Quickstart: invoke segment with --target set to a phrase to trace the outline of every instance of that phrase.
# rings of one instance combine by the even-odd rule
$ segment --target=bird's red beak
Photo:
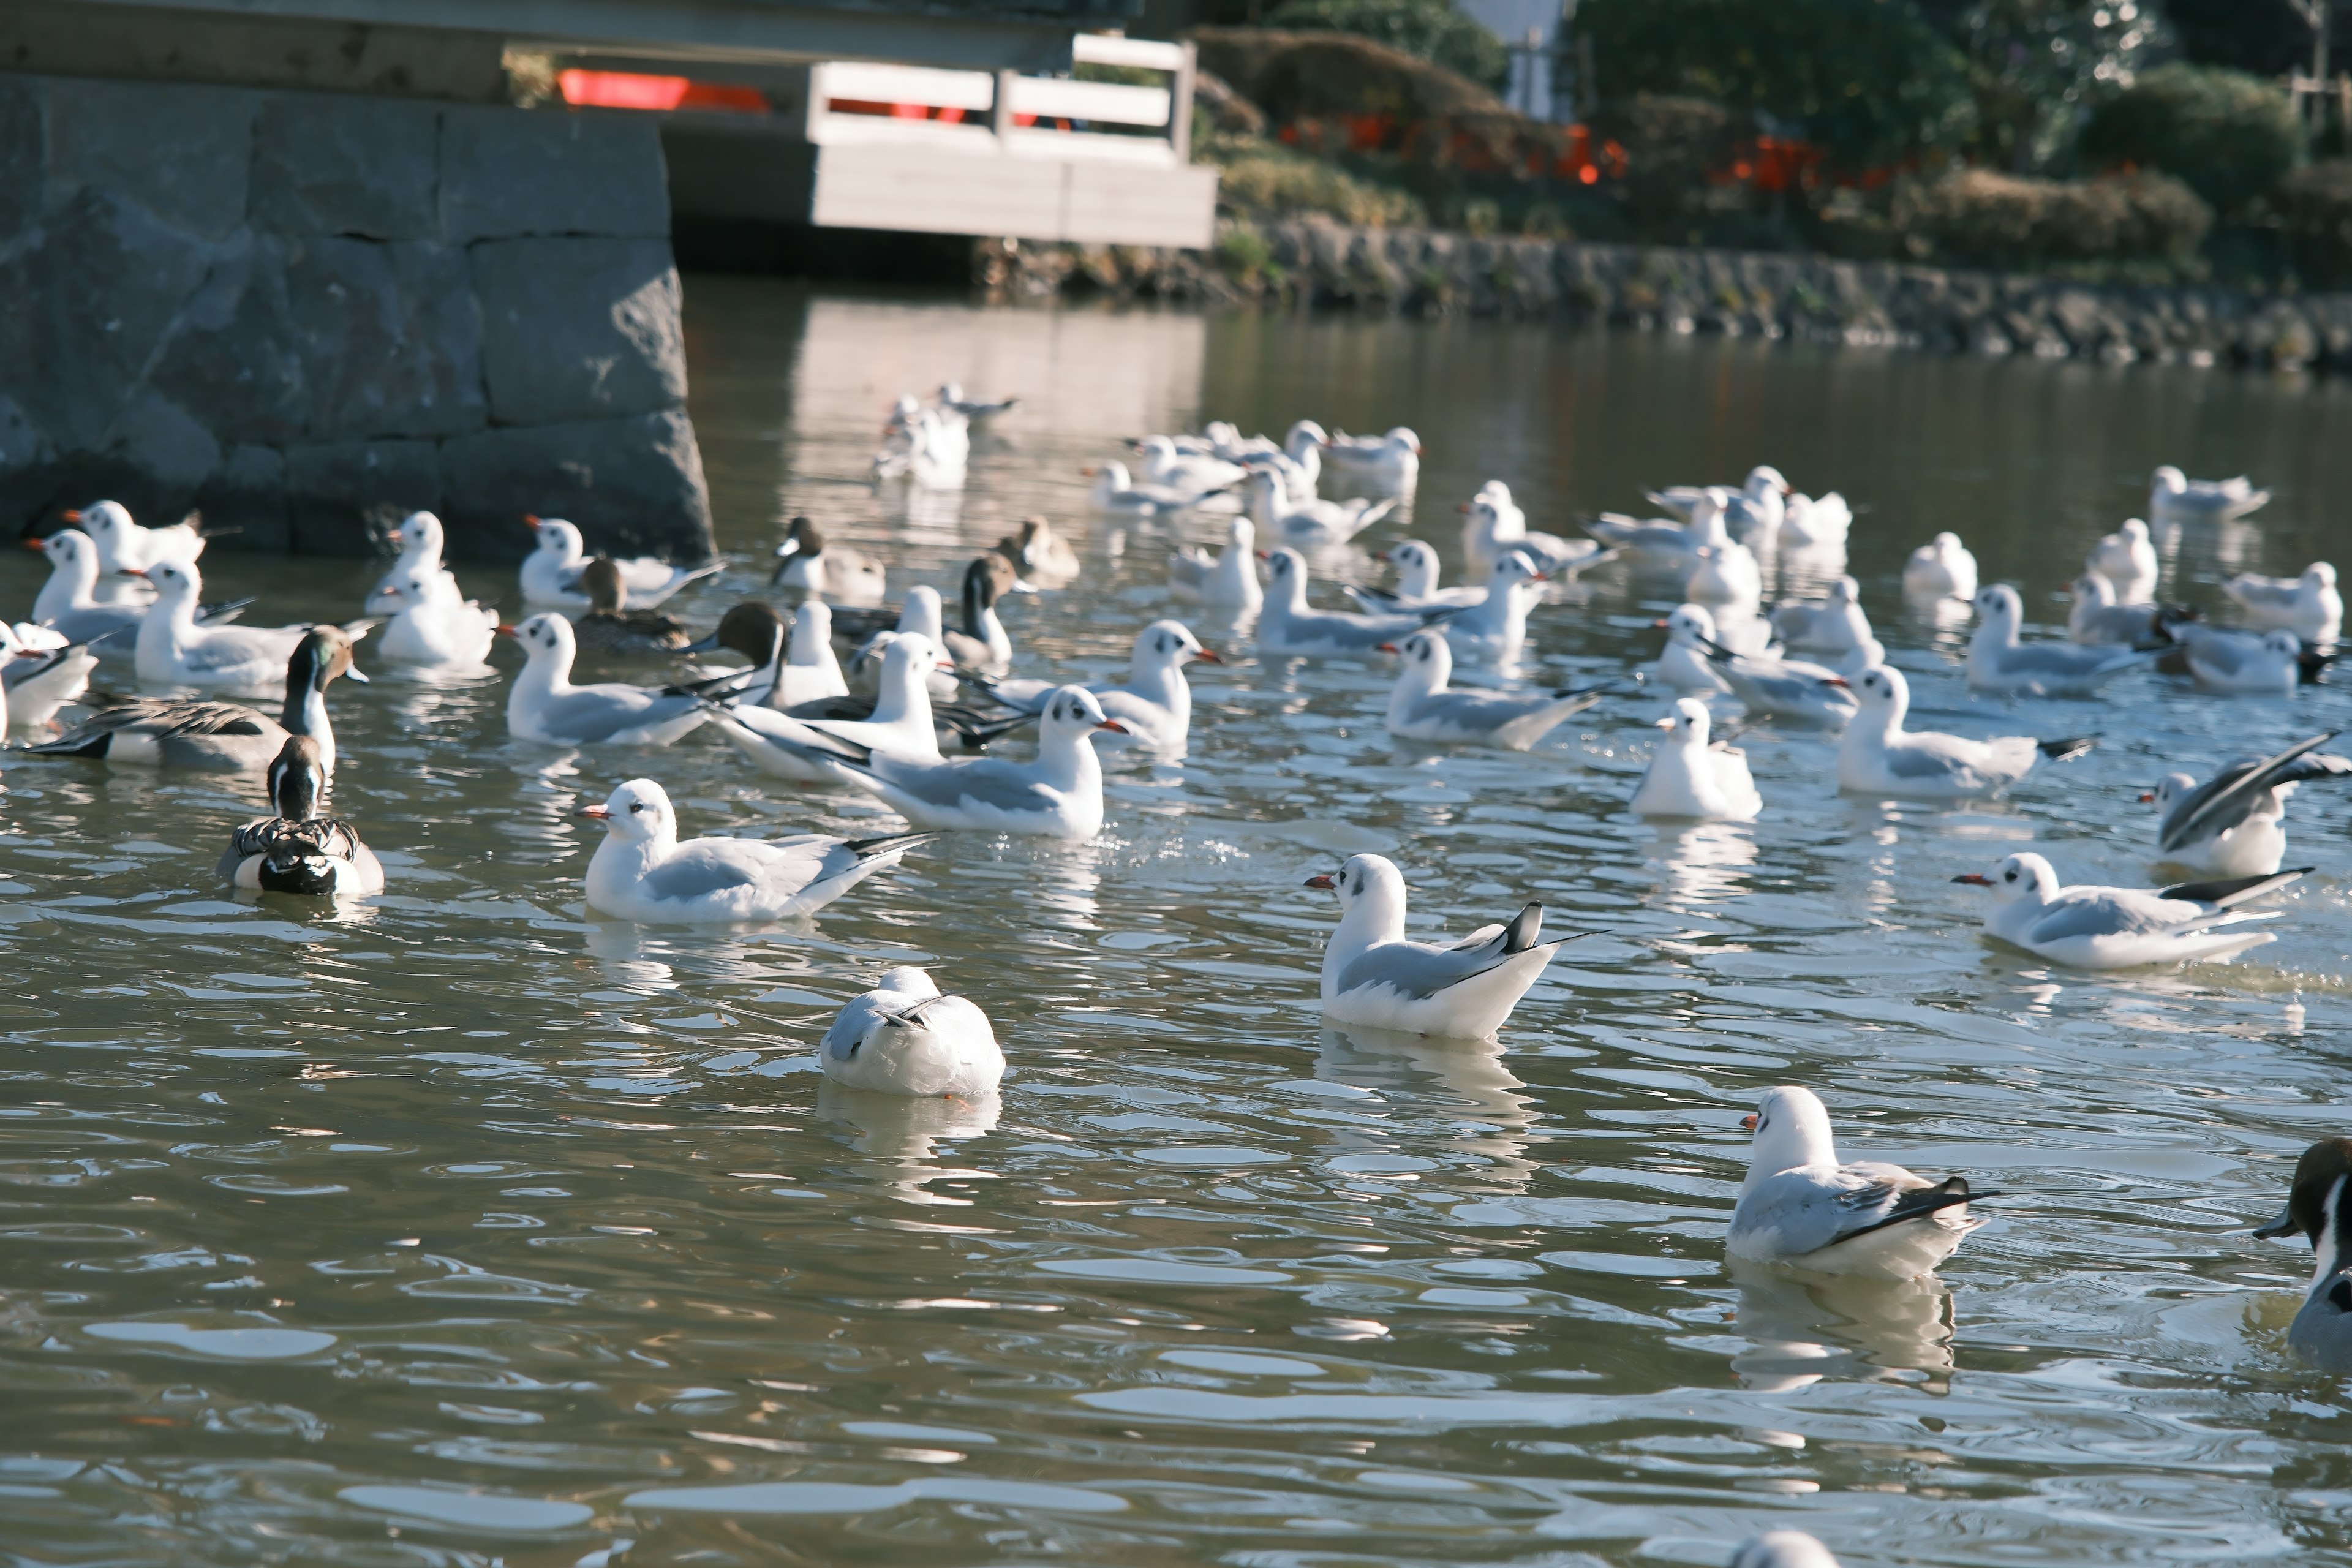
[[[2151,792],[2138,794],[2137,800],[2142,804],[2152,804],[2155,800],[2155,795]]]
[[[116,574],[144,579],[150,575],[145,569],[134,568],[120,568]]]
[[[541,519],[534,514],[522,514],[521,521],[525,526],[536,530],[541,522]]]
[[[1385,642],[1377,646],[1377,650],[1390,654],[1396,654],[1401,651],[1394,644]]]
[[[1271,557],[1269,552],[1259,549],[1254,552],[1256,559],[1263,561],[1270,561]]]
[[[60,515],[63,521],[70,524],[79,524],[83,519],[83,513],[79,509],[69,508],[63,510]]]
[[[1988,887],[1991,885],[1990,879],[1981,874],[1969,873],[1953,877],[1951,880],[1955,883]]]
[[[512,625],[501,622],[494,627],[495,635],[511,637],[515,637],[519,636],[518,628]]]
[[[1097,726],[1097,730],[1123,734],[1130,734],[1131,731],[1126,726],[1117,721],[1106,720]]]
[[[1741,1124],[1744,1128],[1753,1130],[1757,1125],[1759,1119],[1758,1114],[1751,1112],[1742,1118]]]
[[[1666,618],[1658,618],[1652,623],[1653,629],[1668,629],[1670,623]]]
[[[609,819],[610,815],[609,808],[604,805],[595,805],[582,808],[578,813],[580,816],[602,820]]]
[[[1822,684],[1841,689],[1850,689],[1850,684],[1843,677],[1831,677],[1823,679]]]
[[[1473,508],[1469,502],[1457,504],[1457,512],[1467,514]]]
[[[1221,657],[1212,649],[1203,647],[1196,650],[1194,657],[1205,662],[1221,665],[1224,663]]]
[[[1303,886],[1307,888],[1327,890],[1335,890],[1336,885],[1333,877],[1328,874],[1318,874],[1307,879]]]
[[[46,552],[46,542],[42,540],[25,539],[20,542],[24,548],[37,552]]]

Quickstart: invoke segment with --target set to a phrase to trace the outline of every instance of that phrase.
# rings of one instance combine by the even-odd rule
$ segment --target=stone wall
[[[688,415],[678,279],[671,258],[665,172],[656,128],[646,120],[383,98],[0,73],[0,523],[45,528],[61,509],[111,496],[146,521],[173,521],[192,504],[247,548],[337,555],[371,551],[375,529],[419,507],[445,517],[454,554],[502,559],[524,551],[523,512],[570,516],[597,546],[701,560],[711,551],[707,489]]]
[[[1564,318],[1633,327],[2004,354],[2261,365],[2352,372],[2352,295],[2258,296],[2219,288],[2099,285],[1782,253],[1740,253],[1469,236],[1438,231],[1353,229],[1319,221],[1236,227],[1223,224],[1216,251],[1194,252],[982,242],[975,250],[975,281],[996,293],[1037,296],[1073,289],[1208,301],[1296,302],[1407,313]]]

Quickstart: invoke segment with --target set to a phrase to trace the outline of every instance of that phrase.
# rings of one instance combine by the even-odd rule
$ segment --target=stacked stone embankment
[[[2102,284],[1793,254],[1696,250],[1291,222],[1225,229],[1215,252],[982,243],[975,254],[975,280],[990,290],[1020,297],[1080,290],[1217,302],[1284,302],[1396,312],[1595,321],[1635,329],[2123,362],[2147,360],[2352,372],[2352,294],[2258,295],[2223,288]]]
[[[663,159],[655,125],[644,120],[396,99],[0,74],[0,524],[43,527],[63,508],[112,496],[152,522],[198,506],[247,548],[362,554],[384,525],[420,507],[444,515],[454,553],[500,558],[528,547],[522,512],[570,516],[597,547],[702,558],[710,551],[708,492],[685,403],[687,379]]]

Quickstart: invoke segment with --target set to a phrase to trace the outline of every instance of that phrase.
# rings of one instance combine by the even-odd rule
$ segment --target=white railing
[[[995,155],[1178,165],[1189,163],[1190,108],[1194,65],[1192,46],[1080,34],[1074,41],[1074,60],[1166,72],[1171,81],[1159,87],[859,62],[833,62],[810,66],[804,134],[813,144],[926,147]],[[1096,126],[1132,127],[1129,132],[1097,132]]]

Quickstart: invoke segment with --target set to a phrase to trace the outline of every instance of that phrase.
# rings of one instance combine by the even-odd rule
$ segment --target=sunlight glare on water
[[[2011,799],[1944,810],[1836,795],[1829,739],[1768,726],[1745,735],[1768,809],[1754,826],[1645,825],[1623,811],[1664,701],[1633,684],[1525,754],[1400,747],[1382,730],[1388,665],[1260,664],[1230,624],[1191,623],[1233,666],[1201,670],[1191,755],[1111,766],[1109,826],[1084,846],[945,837],[803,925],[744,931],[643,930],[587,916],[578,881],[599,829],[573,814],[637,773],[664,782],[688,832],[874,831],[874,803],[757,777],[708,731],[662,752],[565,754],[507,740],[503,681],[427,686],[361,654],[376,684],[332,692],[346,765],[336,799],[388,863],[389,895],[343,910],[230,899],[212,873],[226,832],[260,804],[245,783],[11,754],[0,853],[10,1095],[0,1110],[0,1549],[21,1563],[1404,1564],[1717,1562],[1758,1528],[1805,1527],[1854,1564],[2352,1559],[2352,1471],[2340,1391],[2284,1352],[2308,1250],[2250,1238],[2306,1141],[2336,1131],[2350,938],[2344,794],[2316,784],[2296,798],[2280,941],[2226,968],[2084,976],[1984,942],[1979,893],[1948,879],[2032,843],[2075,881],[2157,878],[2143,786],[2352,722],[2340,689],[2231,700],[2136,673],[2095,703],[1973,700],[1957,672],[1965,619],[1921,620],[1895,587],[1909,549],[1952,528],[2046,626],[2088,543],[2143,504],[2152,467],[2254,475],[2279,495],[2252,523],[2168,537],[2165,595],[2217,606],[2222,570],[2290,571],[2342,548],[2352,396],[2337,383],[1555,332],[1532,326],[971,307],[696,278],[688,290],[697,417],[730,570],[678,604],[699,630],[764,584],[770,550],[795,511],[940,585],[1027,512],[1047,514],[1082,550],[1081,584],[1010,604],[1017,675],[1116,673],[1136,627],[1166,613],[1166,528],[1088,519],[1081,468],[1155,430],[1412,426],[1427,449],[1418,497],[1370,540],[1429,539],[1459,578],[1458,501],[1501,476],[1549,531],[1669,482],[1734,481],[1759,459],[1860,507],[1850,567],[1927,723],[1977,734],[2100,735],[2088,758],[2038,772]],[[1847,1154],[1961,1173],[2004,1194],[1938,1279],[1895,1286],[1727,1269],[1721,1247],[1759,1089],[1790,1080],[1823,1094]],[[1331,900],[1299,883],[1359,849],[1401,863],[1419,933],[1463,932],[1535,897],[1570,945],[1495,1044],[1323,1027],[1314,1000]],[[898,1103],[828,1087],[812,1048],[832,1011],[893,963],[920,963],[988,1008],[1013,1068],[996,1101]],[[863,478],[889,398],[947,380],[1024,400],[950,495],[877,491]],[[1608,566],[1535,619],[1535,677],[1551,687],[1621,676],[1656,652],[1673,587]],[[356,614],[368,564],[215,555],[208,587],[262,595],[257,624]],[[467,589],[519,609],[510,570],[466,566]],[[41,563],[10,555],[8,604],[29,605]],[[1375,580],[1360,549],[1317,569]]]

